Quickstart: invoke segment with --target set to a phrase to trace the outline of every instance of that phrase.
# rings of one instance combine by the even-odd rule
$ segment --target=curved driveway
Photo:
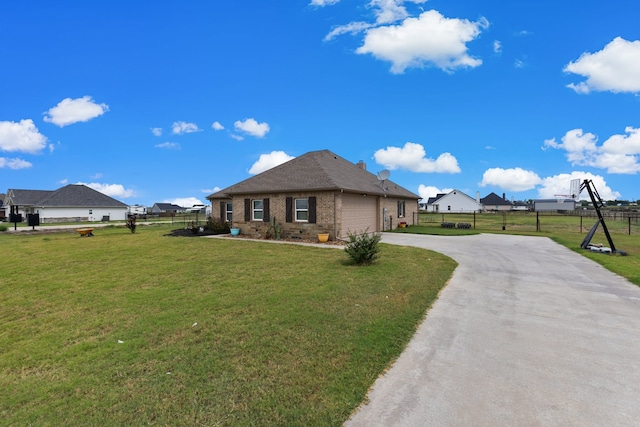
[[[448,255],[460,263],[452,278],[430,310],[406,349],[386,374],[378,379],[369,394],[370,402],[361,408],[345,425],[349,427],[368,426],[640,426],[640,288],[603,268],[598,264],[545,238],[520,236],[486,235],[452,237],[383,233],[383,242],[422,247]]]

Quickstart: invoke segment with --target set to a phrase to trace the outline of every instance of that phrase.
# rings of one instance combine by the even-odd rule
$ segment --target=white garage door
[[[342,200],[342,224],[341,237],[345,237],[350,233],[354,233],[359,234],[365,232],[368,228],[368,232],[378,231],[377,226],[377,202],[375,197],[366,197],[359,195],[348,195],[344,194]]]

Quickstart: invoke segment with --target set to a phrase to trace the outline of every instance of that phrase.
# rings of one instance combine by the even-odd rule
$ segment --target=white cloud
[[[365,22],[351,22],[351,23],[344,25],[339,26],[330,31],[325,37],[323,41],[329,41],[338,36],[345,34],[356,34],[373,27],[373,24]]]
[[[577,93],[585,94],[594,91],[610,91],[615,93],[624,92],[636,93],[640,92],[640,41],[628,41],[620,37],[617,37],[597,53],[583,53],[575,62],[571,62],[564,68],[564,72],[577,74],[586,77],[586,81],[567,85]]]
[[[296,158],[287,154],[283,151],[273,151],[268,154],[261,154],[259,158],[251,167],[248,171],[249,174],[254,175],[258,174],[279,165]]]
[[[446,194],[452,191],[454,189],[448,188],[440,189],[434,186],[427,186],[420,184],[418,188],[418,194],[425,202],[428,198],[437,196],[437,194]]]
[[[172,126],[172,130],[173,134],[193,133],[196,132],[200,131],[200,130],[196,124],[182,121],[176,121],[178,122],[174,122]]]
[[[123,185],[119,184],[114,184],[90,183],[79,182],[75,184],[84,185],[111,197],[118,198],[125,198],[134,197],[135,193],[133,190],[125,189]]]
[[[172,142],[163,142],[165,143],[156,144],[154,147],[162,149],[173,149],[177,150],[181,149],[181,148],[180,144]]]
[[[162,128],[157,127],[155,128],[151,128],[151,131],[154,136],[162,136],[163,130]]]
[[[490,185],[499,187],[503,189],[516,192],[529,190],[534,188],[542,182],[541,178],[536,173],[518,167],[509,169],[497,168],[492,168],[488,169],[484,172],[482,181],[478,184],[483,187]]]
[[[239,135],[234,134],[230,134],[230,137],[238,141],[240,141],[244,140],[244,137],[243,137]]]
[[[493,47],[494,53],[498,54],[502,53],[503,48],[501,42],[497,40],[494,40],[493,45]]]
[[[212,124],[211,128],[217,131],[223,130],[225,129],[224,126],[217,121],[216,121]]]
[[[24,169],[32,167],[32,165],[30,162],[23,160],[19,158],[8,158],[0,157],[0,169],[6,168],[16,170],[20,169]]]
[[[423,146],[416,143],[408,142],[402,147],[397,147],[389,146],[385,149],[379,149],[374,154],[374,158],[377,163],[391,170],[398,169],[405,169],[413,172],[430,173],[458,173],[461,171],[456,158],[449,153],[440,154],[437,159],[427,158],[425,150]]]
[[[234,126],[237,131],[241,131],[255,137],[262,138],[268,133],[270,129],[269,125],[265,122],[259,123],[253,118],[249,118],[242,121],[235,121]]]
[[[542,179],[541,186],[538,190],[538,198],[553,198],[557,195],[569,195],[571,179],[579,179],[581,184],[586,179],[591,180],[596,188],[600,197],[604,200],[615,200],[620,199],[621,195],[620,193],[611,189],[602,176],[592,174],[587,172],[579,171],[574,171],[569,174],[560,174]],[[590,200],[588,193],[584,190],[580,195],[580,200]]]
[[[8,152],[20,152],[36,154],[46,147],[47,138],[41,134],[31,119],[24,119],[19,122],[5,121],[0,121],[0,150]]]
[[[200,190],[202,193],[209,194],[215,193],[221,190],[221,188],[216,186],[214,188],[210,189],[202,189]]]
[[[339,2],[341,0],[311,0],[310,5],[313,6],[322,7],[330,5],[333,5]]]
[[[54,107],[48,110],[45,114],[44,121],[49,122],[61,127],[80,122],[86,122],[103,114],[109,110],[108,104],[96,104],[90,96],[83,96],[85,97],[75,99],[67,98],[64,99]]]
[[[205,204],[199,199],[194,197],[187,197],[185,198],[176,198],[169,200],[164,200],[163,204],[164,203],[171,203],[178,206],[186,208],[189,208],[195,205],[201,205]]]
[[[567,160],[574,166],[587,166],[606,169],[608,173],[617,174],[635,174],[640,172],[640,160],[638,156],[640,152],[640,128],[627,127],[623,135],[619,134],[609,137],[601,146],[597,145],[598,137],[591,133],[584,133],[582,129],[574,129],[567,132],[561,139],[562,143],[557,142],[555,138],[544,141],[543,149],[553,148],[566,151]]]
[[[381,26],[367,30],[365,36],[363,45],[355,51],[359,54],[370,54],[381,60],[392,62],[391,72],[397,74],[402,73],[408,68],[421,68],[427,65],[435,66],[447,72],[451,72],[458,68],[467,67],[476,67],[482,64],[482,60],[468,56],[466,43],[471,41],[478,37],[482,29],[488,27],[488,22],[483,17],[475,23],[465,19],[447,18],[434,10],[421,13],[417,18],[407,18],[398,25]]]

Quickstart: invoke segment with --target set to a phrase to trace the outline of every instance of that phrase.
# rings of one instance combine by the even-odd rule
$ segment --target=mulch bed
[[[182,228],[173,230],[168,234],[164,236],[179,237],[197,237],[217,235],[222,233],[212,231],[212,230],[204,228],[203,231],[199,231],[194,234],[190,228]]]
[[[173,230],[164,236],[179,237],[197,237],[217,235],[231,235],[227,233],[221,233],[206,229],[194,234],[190,228],[182,228]],[[320,244],[316,239],[305,239],[281,238],[280,241],[294,243],[309,243]],[[268,240],[263,238],[247,235],[240,234],[240,235],[232,237],[237,239],[258,240]],[[346,242],[339,240],[330,240],[325,243],[321,243],[324,245],[332,245],[343,246]]]

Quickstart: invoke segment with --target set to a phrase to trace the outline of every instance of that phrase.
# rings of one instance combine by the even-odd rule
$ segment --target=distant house
[[[6,216],[6,212],[4,206],[5,193],[0,193],[0,221],[5,220]]]
[[[314,239],[318,233],[328,233],[334,238],[345,238],[351,233],[377,232],[395,227],[401,220],[411,225],[418,208],[419,196],[389,180],[381,181],[373,174],[367,171],[364,162],[355,164],[327,150],[310,152],[208,196],[212,204],[212,217],[232,222],[234,227],[240,228],[243,234],[264,234],[273,218],[281,225],[283,235]]]
[[[38,214],[40,223],[71,222],[113,220],[126,220],[128,205],[84,185],[75,185],[71,184],[56,190],[31,190],[9,189],[5,197],[4,206],[6,211],[22,215],[23,220],[30,214]]]
[[[537,212],[546,211],[572,211],[576,209],[576,200],[569,198],[559,198],[555,199],[539,199],[533,201],[533,210]]]
[[[462,213],[477,212],[482,210],[482,206],[478,200],[473,198],[458,190],[453,190],[448,193],[442,193],[428,199],[426,207],[428,212],[453,213]]]
[[[484,211],[508,211],[512,210],[513,206],[511,202],[506,199],[505,194],[501,197],[496,194],[492,192],[484,198],[480,199],[480,203],[482,204]]]
[[[170,203],[155,203],[151,209],[151,213],[156,214],[173,214],[180,213],[184,212],[184,208],[174,204]]]

